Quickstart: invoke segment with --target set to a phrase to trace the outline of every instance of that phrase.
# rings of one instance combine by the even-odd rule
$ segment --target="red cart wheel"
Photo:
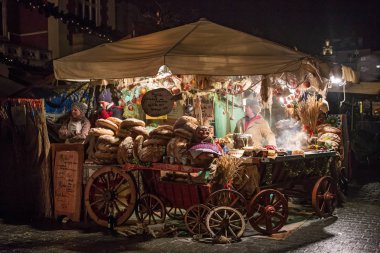
[[[210,211],[206,218],[206,225],[208,230],[212,237],[224,236],[228,241],[233,240],[238,240],[243,234],[245,230],[246,225],[245,220],[242,214],[237,210],[233,208],[225,206],[221,206],[215,208]]]
[[[211,209],[220,206],[225,206],[234,208],[238,210],[241,214],[245,215],[246,213],[246,200],[243,195],[236,191],[227,189],[222,189],[214,192],[207,198],[206,203]]]
[[[211,209],[208,206],[201,204],[197,205],[194,205],[187,209],[187,210],[184,217],[185,224],[189,232],[194,235],[196,234],[199,235],[204,235],[208,234],[208,232],[206,224],[206,217],[208,213]]]
[[[252,227],[256,230],[264,234],[269,235],[279,231],[283,227],[287,220],[288,214],[288,202],[282,193],[278,191],[271,189],[260,191],[251,201],[248,208],[248,213],[249,221]]]
[[[140,198],[137,203],[136,211],[136,215],[138,219],[141,223],[149,224],[153,224],[162,223],[165,221],[166,212],[165,207],[162,201],[156,196],[152,194],[145,194],[140,197]]]
[[[85,192],[85,203],[86,209],[90,217],[98,224],[107,227],[109,216],[112,215],[115,221],[115,225],[120,225],[126,222],[132,214],[135,207],[137,194],[136,191],[136,187],[134,180],[130,174],[117,167],[105,166],[96,171],[89,179],[86,185]]]
[[[187,211],[181,208],[173,207],[166,207],[166,212],[167,216],[168,216],[172,219],[179,220],[183,220],[186,212]]]
[[[323,217],[331,216],[336,206],[336,184],[332,178],[328,176],[324,176],[326,177],[321,177],[315,184],[312,193],[312,205],[318,216]]]

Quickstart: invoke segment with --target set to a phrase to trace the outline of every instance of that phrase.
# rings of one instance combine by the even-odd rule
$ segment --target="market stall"
[[[185,221],[191,234],[210,233],[215,238],[221,230],[228,239],[239,239],[248,221],[262,233],[271,234],[279,231],[286,221],[288,205],[284,195],[294,188],[282,186],[296,183],[315,184],[312,190],[306,187],[304,193],[309,194],[319,216],[332,215],[337,197],[337,171],[339,167],[340,130],[326,124],[320,116],[326,113],[327,102],[323,100],[327,91],[329,72],[328,65],[304,54],[263,39],[224,27],[205,20],[148,35],[107,44],[53,61],[57,79],[86,80],[103,79],[102,85],[112,84],[121,92],[120,103],[124,107],[123,120],[113,117],[97,120],[89,135],[90,143],[84,168],[91,168],[94,174],[87,173],[85,195],[86,208],[92,218],[100,225],[109,226],[124,224],[135,210],[139,222],[150,224],[165,221],[166,210],[186,209]],[[247,115],[247,108],[259,108],[251,122],[259,122],[271,133],[270,126],[278,128],[275,134],[278,144],[260,142],[246,130],[250,123],[239,126],[239,119]],[[294,177],[285,177],[285,170],[278,165],[270,167],[275,177],[266,182],[265,166],[269,164],[281,164],[293,160],[302,161],[322,158],[320,167],[311,166],[311,173],[300,173]],[[222,212],[229,217],[239,217],[236,223],[217,221]],[[284,181],[281,187],[274,183]],[[258,115],[262,107],[264,115]]]

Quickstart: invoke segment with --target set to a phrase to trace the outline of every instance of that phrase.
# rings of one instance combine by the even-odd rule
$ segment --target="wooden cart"
[[[285,225],[288,215],[288,199],[284,196],[300,196],[304,197],[309,194],[317,214],[323,217],[331,215],[334,209],[336,200],[336,180],[332,161],[335,156],[335,152],[326,152],[322,153],[312,153],[301,156],[288,156],[273,158],[254,157],[246,159],[245,163],[254,165],[246,168],[258,170],[259,178],[254,179],[260,183],[257,191],[248,201],[239,190],[252,181],[240,182],[240,189],[223,189],[212,192],[212,184],[202,183],[166,181],[162,179],[161,172],[166,171],[192,173],[203,171],[205,169],[188,166],[157,163],[147,166],[128,164],[121,166],[105,166],[95,172],[88,180],[85,191],[85,200],[86,208],[91,218],[100,225],[105,226],[109,224],[110,218],[115,221],[115,225],[121,225],[127,221],[134,211],[139,221],[146,224],[153,224],[165,221],[166,215],[183,217],[188,231],[193,234],[210,234],[214,236],[222,235],[229,239],[239,239],[245,231],[246,222],[250,223],[254,229],[264,234],[271,234],[277,232]],[[308,173],[300,173],[296,176],[291,175],[292,170],[283,165],[288,162],[300,163],[312,161],[316,159],[323,159],[328,169],[320,173],[314,173],[315,169]],[[310,182],[315,183],[311,191],[309,187]],[[298,184],[305,187],[301,190],[297,189]],[[243,174],[242,179],[251,173]]]

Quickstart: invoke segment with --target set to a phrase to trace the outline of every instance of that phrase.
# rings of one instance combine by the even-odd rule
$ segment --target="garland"
[[[97,27],[94,21],[82,19],[82,18],[78,16],[71,13],[65,13],[59,10],[59,8],[52,3],[42,0],[15,0],[26,8],[32,10],[37,8],[38,12],[46,16],[47,18],[51,16],[62,21],[63,23],[68,25],[73,26],[89,34],[103,38],[110,42],[114,41],[115,37],[117,39],[116,30],[112,30],[112,27],[108,26],[101,26]]]

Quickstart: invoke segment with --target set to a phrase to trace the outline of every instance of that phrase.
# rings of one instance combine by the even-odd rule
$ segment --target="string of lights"
[[[26,8],[32,10],[37,8],[38,12],[48,17],[53,17],[60,20],[65,24],[69,26],[73,26],[78,29],[89,34],[103,38],[110,42],[114,41],[114,38],[118,38],[115,30],[112,30],[112,27],[108,26],[97,26],[93,21],[84,19],[74,14],[62,11],[56,6],[52,3],[42,0],[15,0]]]

